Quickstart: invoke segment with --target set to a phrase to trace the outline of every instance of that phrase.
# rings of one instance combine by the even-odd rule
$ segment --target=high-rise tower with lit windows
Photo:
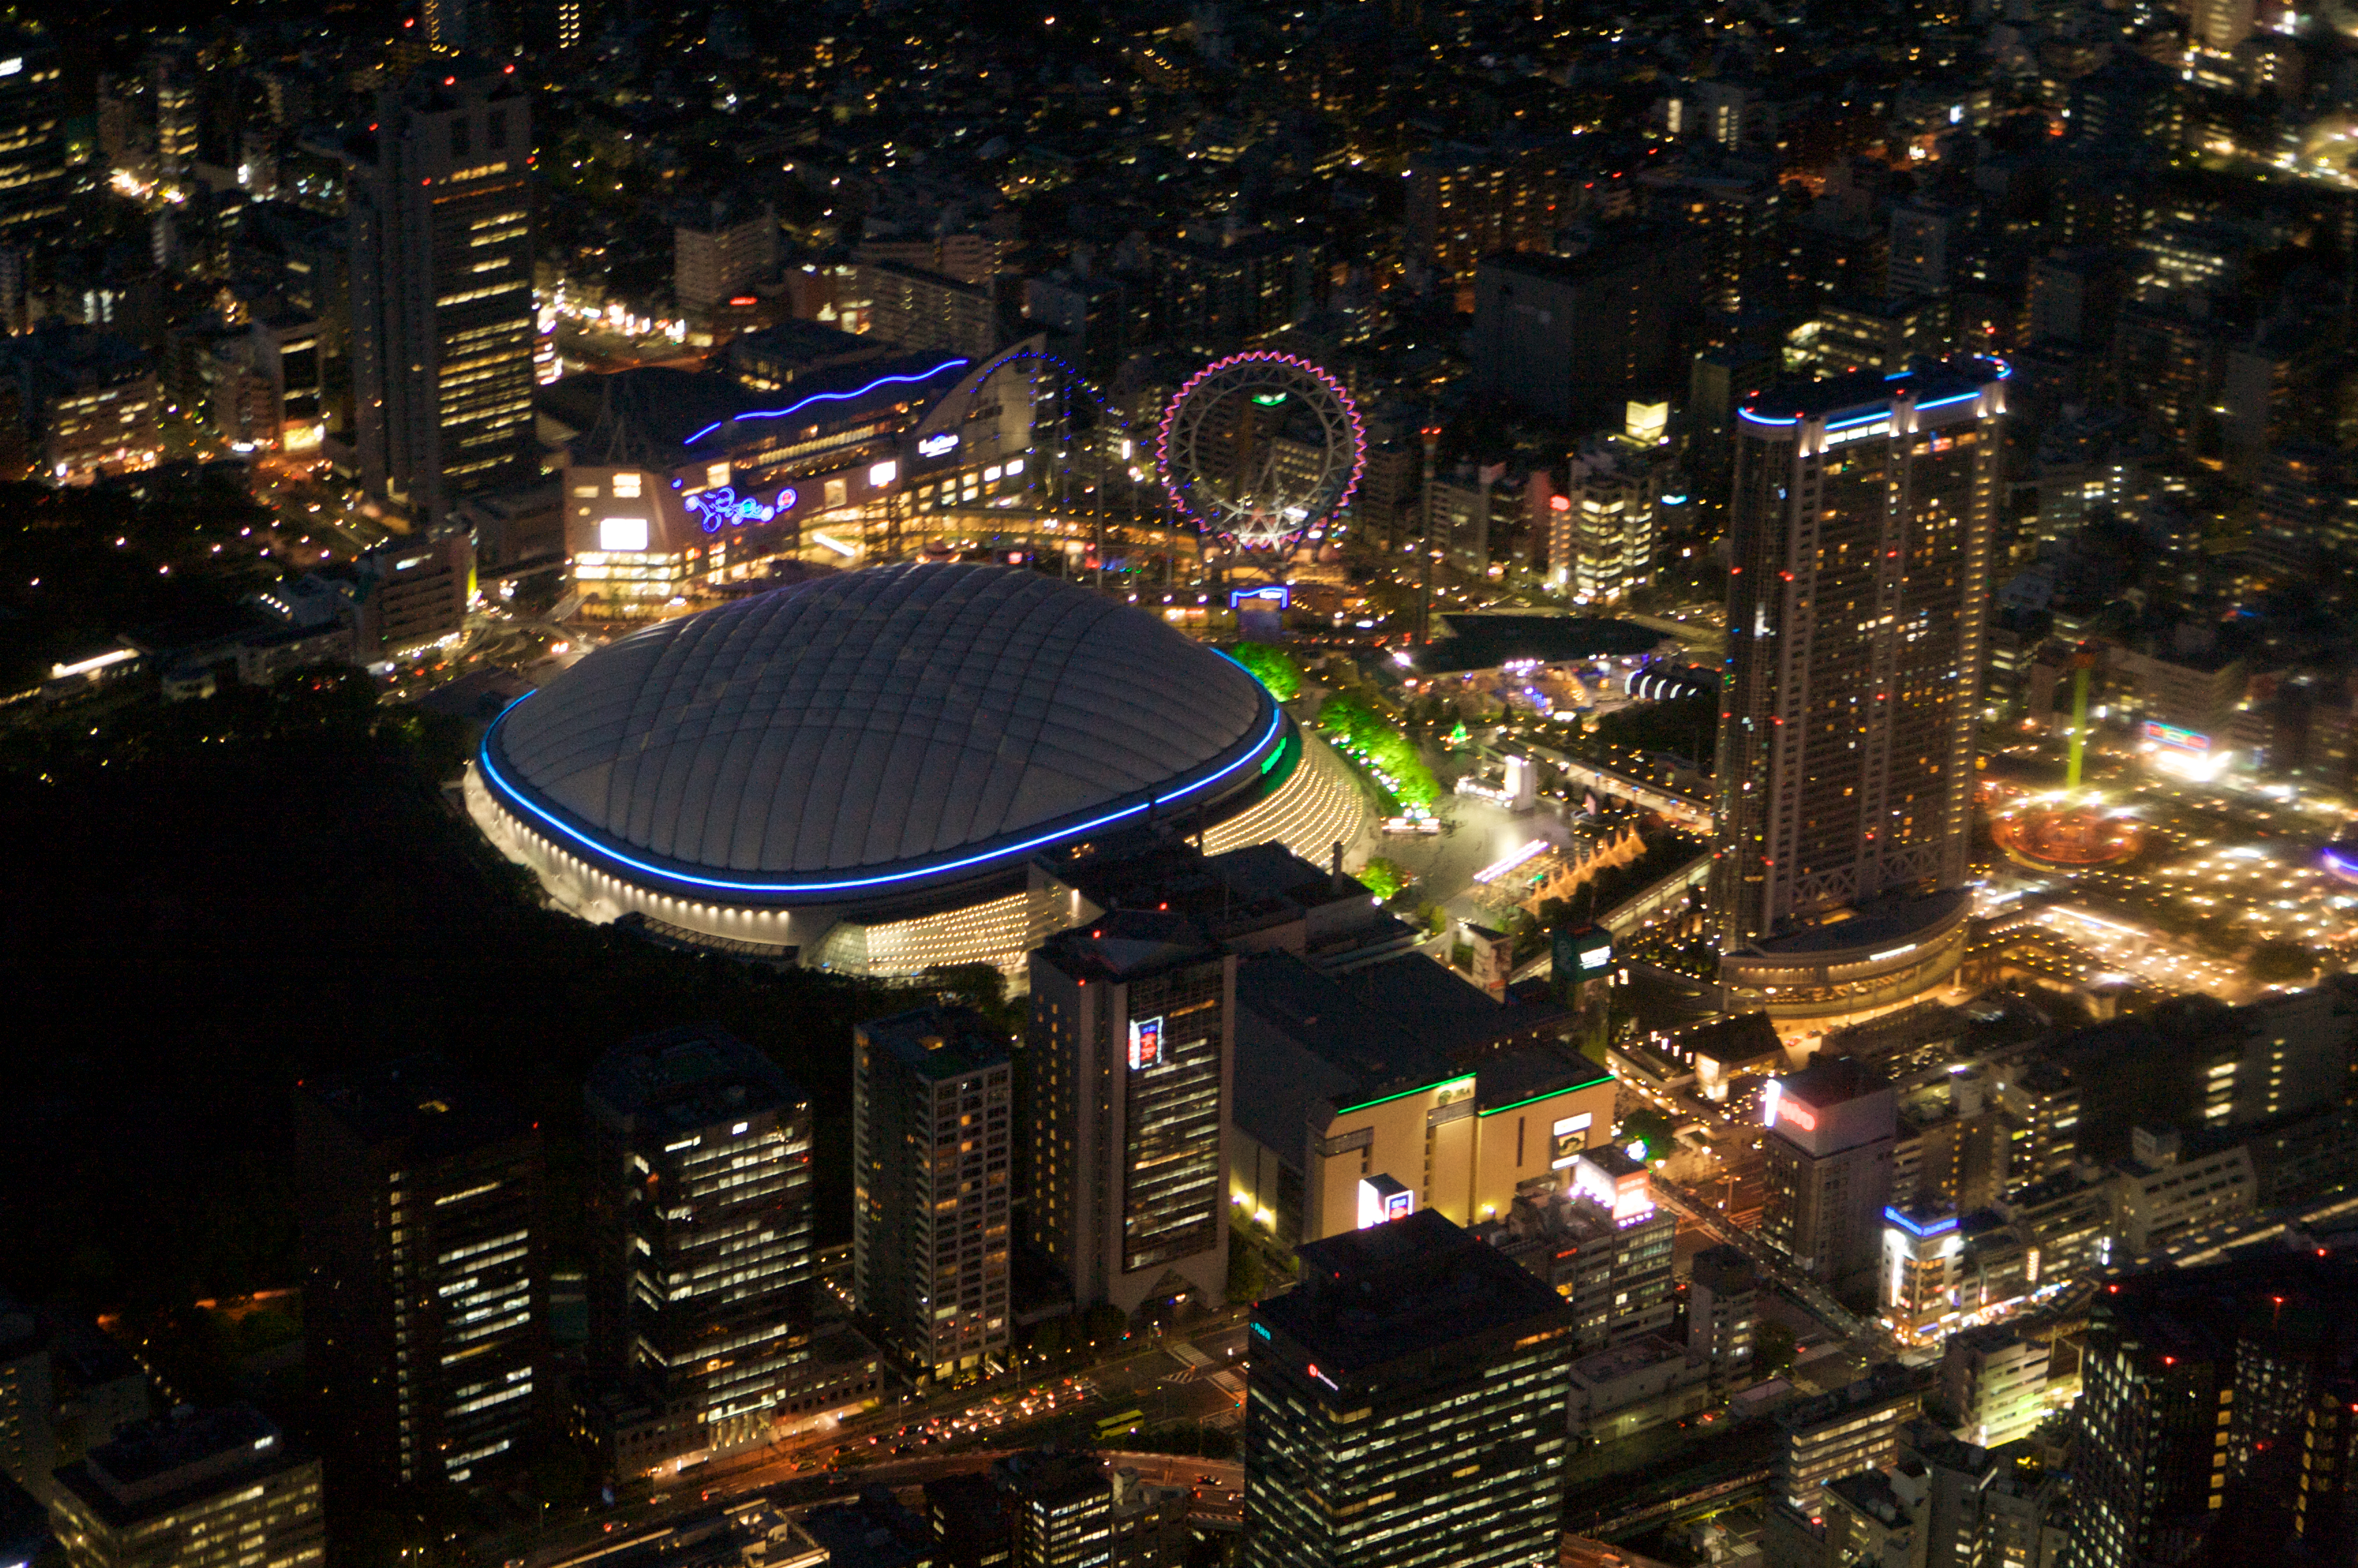
[[[1961,359],[1886,377],[1865,373],[1769,390],[1738,410],[1728,600],[1729,644],[1715,783],[1717,834],[1711,898],[1731,1001],[1790,1016],[1841,1014],[1920,990],[1952,969],[1961,951],[1966,900],[1963,890],[2007,369],[1995,360]]]
[[[805,1383],[810,1357],[812,1109],[808,1098],[758,1050],[719,1028],[702,1024],[636,1038],[608,1052],[592,1069],[586,1086],[589,1349],[591,1376],[604,1385],[631,1384],[665,1411],[661,1440],[638,1445],[636,1459],[652,1466],[687,1454],[722,1452],[767,1436],[774,1408]]]
[[[511,66],[464,56],[431,62],[378,101],[376,119],[345,143],[351,244],[352,364],[360,464],[368,492],[429,524],[444,522],[460,497],[536,479],[532,409],[535,314],[533,297],[532,203],[527,174],[533,149],[528,101]]]
[[[549,1396],[540,1128],[516,1106],[429,1054],[301,1085],[296,1116],[298,1208],[305,1272],[306,1363],[321,1411],[319,1436],[331,1454],[404,1484],[482,1487],[527,1456]]]

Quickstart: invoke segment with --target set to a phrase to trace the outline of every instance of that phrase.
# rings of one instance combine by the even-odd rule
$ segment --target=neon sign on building
[[[793,488],[781,489],[768,503],[752,496],[740,497],[731,486],[722,486],[684,496],[683,503],[706,534],[718,534],[724,526],[740,526],[773,521],[779,514],[792,510],[798,501],[798,493]]]
[[[1773,1078],[1768,1081],[1764,1098],[1764,1127],[1774,1128],[1781,1121],[1791,1123],[1806,1130],[1815,1131],[1817,1123],[1813,1110],[1799,1101],[1786,1098],[1781,1081]]]
[[[1154,1065],[1161,1056],[1163,1018],[1159,1015],[1149,1019],[1130,1021],[1128,1062],[1131,1070],[1141,1070]]]

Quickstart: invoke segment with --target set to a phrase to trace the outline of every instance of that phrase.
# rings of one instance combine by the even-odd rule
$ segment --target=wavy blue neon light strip
[[[1889,417],[1889,409],[1883,409],[1838,421],[1829,421],[1824,427],[1828,431],[1839,430],[1874,422]]]
[[[930,380],[946,371],[972,362],[965,357],[954,357],[924,373],[881,377],[860,388],[849,392],[817,394],[781,409],[743,413],[708,425],[684,440],[683,447],[692,446],[706,436],[730,423],[785,417],[813,404],[824,401],[844,401],[859,398],[884,385],[920,383]]]
[[[1785,427],[1793,425],[1799,422],[1794,418],[1780,418],[1763,416],[1757,414],[1748,409],[1739,409],[1739,417],[1757,424],[1774,427]]]
[[[554,829],[600,857],[669,881],[741,893],[788,894],[843,892],[933,877],[1022,853],[1058,840],[1091,831],[1200,791],[1251,762],[1281,730],[1286,715],[1274,706],[1270,727],[1248,752],[1219,771],[1171,794],[1009,846],[941,864],[873,877],[805,883],[766,883],[700,877],[664,868],[623,854],[565,823],[524,797],[518,788],[503,775],[491,758],[491,744],[510,711],[534,693],[509,703],[487,730],[479,751],[479,763],[505,800],[536,816]]]
[[[1928,402],[1917,404],[1920,412],[1949,406],[1963,402],[1971,401],[1979,397],[1980,394],[1977,390],[1956,395]]]

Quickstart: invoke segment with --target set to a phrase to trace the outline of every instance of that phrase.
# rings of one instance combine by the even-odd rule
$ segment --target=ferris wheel
[[[1291,354],[1257,351],[1228,356],[1204,368],[1180,387],[1162,416],[1156,453],[1158,475],[1174,507],[1203,533],[1244,550],[1289,554],[1304,535],[1321,529],[1347,505],[1365,470],[1365,432],[1355,405],[1338,380],[1311,362]]]

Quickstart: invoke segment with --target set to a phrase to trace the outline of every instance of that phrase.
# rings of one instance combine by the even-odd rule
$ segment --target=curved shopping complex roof
[[[594,653],[501,716],[478,757],[485,783],[527,826],[617,877],[692,898],[761,904],[867,901],[1005,872],[1032,850],[1226,800],[1255,785],[1283,743],[1288,721],[1248,673],[1146,612],[1024,568],[953,564],[886,567],[833,576],[654,627]]]

